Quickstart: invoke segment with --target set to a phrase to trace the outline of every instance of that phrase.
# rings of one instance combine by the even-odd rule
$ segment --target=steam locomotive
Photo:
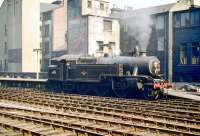
[[[86,57],[68,58],[57,60],[59,59],[53,60],[48,72],[49,78],[46,85],[47,90],[48,89],[60,91],[61,90],[64,92],[76,94],[87,95],[103,96],[110,97],[129,98],[150,99],[158,99],[159,97],[163,97],[164,89],[171,87],[168,82],[161,77],[160,72],[160,61],[156,57],[152,56],[147,56],[143,55],[141,56],[134,56],[136,57],[128,56],[104,57],[94,58],[96,57]]]

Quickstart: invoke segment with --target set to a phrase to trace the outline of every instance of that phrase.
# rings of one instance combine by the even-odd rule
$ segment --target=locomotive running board
[[[200,96],[196,95],[191,92],[182,91],[182,90],[167,89],[166,88],[165,92],[167,95],[181,98],[193,100],[198,101],[200,101]]]

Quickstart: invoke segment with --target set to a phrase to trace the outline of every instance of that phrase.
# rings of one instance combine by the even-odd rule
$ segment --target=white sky
[[[159,5],[170,3],[178,1],[176,0],[109,0],[111,1],[111,5],[116,4],[114,5],[118,5],[118,7],[123,8],[129,6],[133,7],[135,9],[147,7]],[[43,2],[51,2],[56,0],[40,0]],[[0,6],[1,4],[3,1],[4,0],[0,0]]]

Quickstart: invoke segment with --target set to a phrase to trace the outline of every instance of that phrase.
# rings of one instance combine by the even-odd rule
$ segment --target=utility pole
[[[36,68],[37,66],[36,71],[36,79],[39,79],[39,67],[38,69],[39,63],[39,54],[41,51],[41,49],[39,48],[37,49],[32,49],[34,50],[32,51],[37,53],[37,59]]]
[[[168,38],[168,79],[170,83],[172,83],[173,75],[173,11],[169,11],[169,19],[168,34],[169,37]]]

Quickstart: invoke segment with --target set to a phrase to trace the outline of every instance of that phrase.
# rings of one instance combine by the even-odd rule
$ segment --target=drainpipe
[[[168,22],[169,20],[168,25],[169,23],[168,28],[168,79],[170,83],[172,83],[173,75],[173,12],[171,11],[169,11],[169,18]]]

